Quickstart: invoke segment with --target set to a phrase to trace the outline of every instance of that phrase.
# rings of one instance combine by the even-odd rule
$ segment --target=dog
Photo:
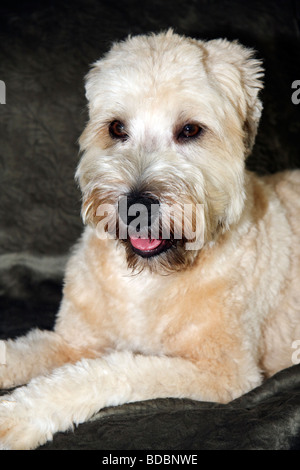
[[[299,249],[300,222],[300,170],[260,177],[245,169],[245,160],[252,150],[262,109],[259,93],[262,88],[263,67],[252,51],[239,44],[222,39],[203,41],[180,36],[170,30],[164,33],[135,36],[113,45],[110,51],[92,67],[85,80],[90,119],[80,139],[81,156],[76,175],[82,194],[82,215],[86,227],[68,262],[62,300],[53,331],[34,330],[19,339],[5,341],[6,364],[0,366],[0,388],[18,387],[0,398],[0,446],[4,449],[33,449],[52,439],[55,432],[67,430],[87,420],[104,407],[160,397],[175,397],[226,403],[260,385],[264,379],[291,365],[292,342],[300,338]]]

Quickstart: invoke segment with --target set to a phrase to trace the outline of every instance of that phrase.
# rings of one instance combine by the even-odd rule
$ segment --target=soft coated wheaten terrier
[[[67,265],[63,298],[54,331],[32,331],[25,337],[4,342],[6,364],[0,366],[0,387],[6,388],[28,383],[0,399],[0,447],[18,449],[34,448],[52,438],[54,432],[67,430],[86,420],[103,407],[159,397],[186,397],[197,400],[227,402],[259,385],[264,378],[292,364],[292,342],[300,338],[299,246],[300,218],[300,171],[286,172],[275,176],[259,177],[245,170],[245,160],[253,145],[262,107],[257,95],[261,87],[262,67],[251,51],[238,44],[223,40],[201,41],[181,37],[170,31],[164,34],[134,37],[115,45],[103,59],[95,63],[87,78],[86,86],[90,119],[80,141],[82,156],[76,175],[83,194],[83,217],[87,226]]]

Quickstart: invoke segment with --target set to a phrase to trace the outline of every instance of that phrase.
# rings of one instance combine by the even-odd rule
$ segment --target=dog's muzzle
[[[120,222],[127,227],[127,240],[130,244],[133,251],[138,255],[147,258],[158,255],[170,247],[172,244],[170,240],[162,239],[160,232],[160,203],[157,198],[143,194],[137,193],[131,193],[127,196],[120,197],[118,207]]]

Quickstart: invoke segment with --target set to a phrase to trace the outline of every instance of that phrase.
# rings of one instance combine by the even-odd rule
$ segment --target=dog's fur
[[[292,364],[292,342],[300,337],[300,297],[299,293],[300,171],[287,172],[274,176],[258,177],[245,170],[245,159],[252,149],[262,108],[258,95],[262,85],[262,67],[251,51],[238,44],[223,40],[201,41],[181,37],[170,31],[158,35],[138,36],[114,45],[109,53],[91,68],[86,85],[90,119],[80,141],[82,157],[76,174],[83,194],[83,216],[87,226],[67,266],[64,288],[64,295],[53,332],[32,330],[26,337],[6,342],[7,364],[0,366],[0,387],[5,388],[28,383],[0,399],[0,444],[2,448],[24,449],[33,448],[51,439],[55,432],[64,431],[88,419],[102,407],[158,397],[186,397],[198,400],[228,402],[260,384],[263,379]],[[129,240],[102,239],[97,232],[98,206],[107,202],[116,212],[119,197],[134,193],[149,195],[182,211],[185,203],[204,207],[204,245],[199,250],[186,250],[186,240],[179,240],[162,253],[148,258],[135,253]],[[179,141],[179,131],[190,122],[200,125],[202,132],[196,138]],[[116,139],[109,131],[110,122],[121,120],[126,129],[126,139]]]

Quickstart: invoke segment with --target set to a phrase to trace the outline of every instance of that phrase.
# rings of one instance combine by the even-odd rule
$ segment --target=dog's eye
[[[109,126],[109,132],[112,138],[124,140],[128,138],[128,134],[125,131],[125,127],[123,123],[118,120],[114,120]]]
[[[199,136],[202,131],[202,129],[199,125],[195,124],[186,124],[182,129],[178,135],[178,140],[184,140],[197,137],[198,136]]]

